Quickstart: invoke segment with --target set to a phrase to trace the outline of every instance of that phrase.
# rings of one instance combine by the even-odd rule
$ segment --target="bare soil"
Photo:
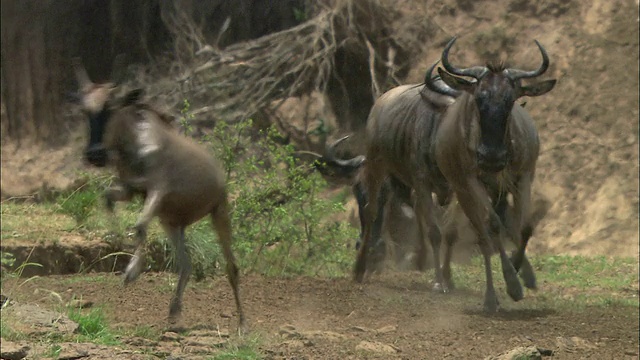
[[[638,309],[610,307],[589,308],[585,311],[534,306],[526,300],[535,298],[537,293],[529,293],[522,303],[512,303],[502,289],[498,289],[503,310],[495,316],[486,316],[481,311],[482,294],[467,290],[458,290],[446,295],[431,293],[417,275],[387,273],[373,278],[363,285],[356,285],[349,279],[328,279],[306,278],[278,279],[252,275],[242,278],[241,291],[251,331],[246,336],[257,338],[259,350],[271,359],[340,359],[359,358],[382,359],[482,359],[519,347],[534,346],[554,352],[553,359],[638,359]],[[20,287],[13,297],[17,302],[24,300],[46,307],[59,306],[74,297],[103,308],[112,326],[126,329],[147,326],[166,335],[159,341],[124,338],[122,346],[99,349],[96,345],[86,350],[97,358],[142,359],[172,355],[183,358],[205,353],[215,354],[222,343],[239,341],[235,334],[237,319],[229,285],[224,277],[189,286],[186,291],[183,318],[179,325],[188,332],[173,334],[167,327],[168,304],[176,277],[170,274],[147,273],[129,287],[123,288],[118,277],[112,274],[99,275],[92,281],[75,282],[73,276],[52,276],[36,279]],[[206,341],[198,348],[197,336],[212,336],[222,334]],[[62,298],[53,301],[52,292],[59,294]]]

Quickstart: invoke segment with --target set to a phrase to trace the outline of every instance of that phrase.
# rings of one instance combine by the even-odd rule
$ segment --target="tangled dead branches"
[[[217,44],[207,45],[201,32],[185,14],[176,9],[177,14],[164,16],[164,21],[174,34],[176,47],[175,52],[180,54],[180,73],[176,76],[180,86],[180,91],[171,102],[178,105],[185,98],[201,107],[195,110],[196,115],[206,113],[210,116],[230,122],[234,122],[251,117],[260,111],[273,113],[287,98],[309,93],[314,90],[324,92],[334,69],[335,52],[345,43],[359,42],[366,51],[375,52],[358,26],[358,21],[363,22],[352,0],[335,0],[331,6],[320,6],[316,16],[295,27],[245,42],[235,44],[219,50]]]
[[[311,88],[324,90],[332,68],[333,57],[338,44],[332,27],[336,11],[326,11],[309,21],[291,29],[265,36],[253,41],[231,45],[223,51],[208,47],[200,50],[200,55],[208,58],[204,63],[189,71],[179,80],[182,84],[184,92],[198,97],[206,94],[207,102],[214,105],[211,109],[230,121],[243,119],[251,116],[277,99],[283,99],[307,91]]]

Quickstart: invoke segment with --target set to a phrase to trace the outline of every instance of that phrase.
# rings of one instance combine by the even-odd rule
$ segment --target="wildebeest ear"
[[[551,79],[553,80],[548,80],[540,82],[525,86],[520,86],[520,96],[528,96],[533,97],[542,95],[552,90],[556,83],[556,79]]]
[[[141,99],[144,95],[144,89],[139,88],[129,91],[123,98],[121,104],[121,106],[128,106],[136,103],[141,100]]]
[[[461,77],[455,76],[449,73],[442,68],[438,68],[438,72],[442,80],[450,87],[456,90],[461,91],[465,91],[471,93],[473,92],[474,85],[475,83],[471,81],[465,79]]]

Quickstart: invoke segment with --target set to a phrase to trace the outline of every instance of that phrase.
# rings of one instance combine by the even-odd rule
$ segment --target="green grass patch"
[[[225,345],[223,350],[212,357],[211,360],[256,360],[264,358],[258,349],[262,341],[257,335],[250,335],[250,336],[237,339]]]
[[[514,303],[507,299],[503,277],[498,256],[492,257],[492,271],[494,279],[494,285],[501,301],[501,306],[510,307],[524,306],[538,308],[564,308],[583,309],[590,306],[605,307],[633,307],[638,308],[640,304],[638,297],[638,262],[633,258],[619,258],[555,255],[535,255],[529,257],[537,277],[538,291],[527,291],[523,303]],[[483,261],[481,256],[474,256],[468,265],[453,265],[453,278],[456,288],[469,290],[483,295],[485,290],[485,279]],[[433,271],[424,276],[427,281],[433,278]]]
[[[115,334],[109,329],[106,318],[103,311],[99,306],[85,311],[80,309],[72,308],[68,309],[68,315],[71,320],[77,323],[79,327],[77,331],[79,340],[81,341],[85,340],[99,344],[110,345],[120,344]]]

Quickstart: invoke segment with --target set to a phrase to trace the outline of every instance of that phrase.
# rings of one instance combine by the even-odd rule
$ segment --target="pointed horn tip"
[[[294,153],[299,154],[301,154],[299,155],[305,154],[314,156],[322,160],[323,156],[315,152],[303,150],[299,150]]]

